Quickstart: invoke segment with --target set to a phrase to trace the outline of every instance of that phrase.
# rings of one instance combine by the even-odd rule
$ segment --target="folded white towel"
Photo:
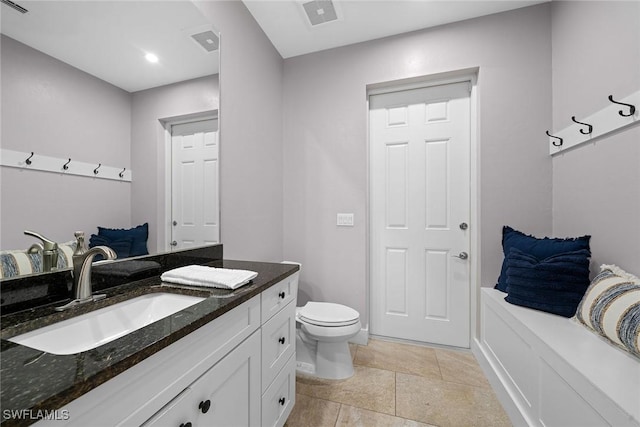
[[[161,280],[167,282],[191,286],[213,287],[227,289],[235,289],[246,284],[253,279],[259,274],[252,271],[209,267],[198,265],[190,265],[167,271],[161,275]]]

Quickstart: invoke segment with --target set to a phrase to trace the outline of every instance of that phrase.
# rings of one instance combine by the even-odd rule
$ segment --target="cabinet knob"
[[[277,295],[282,299],[284,299],[286,295],[284,291],[281,292]]]
[[[282,337],[277,340],[281,343],[279,344],[284,344],[285,342],[285,337]]]
[[[280,405],[284,406],[285,404],[285,397],[281,397],[279,400]]]
[[[211,401],[209,400],[205,400],[207,401],[201,401],[199,405],[199,408],[203,414],[208,412],[210,408],[211,404]]]
[[[186,422],[188,423],[182,423],[181,422],[180,427],[192,427],[192,423],[190,422]]]

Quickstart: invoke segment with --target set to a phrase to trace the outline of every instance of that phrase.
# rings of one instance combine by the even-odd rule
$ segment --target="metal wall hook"
[[[636,108],[633,104],[628,104],[616,101],[613,99],[612,95],[609,95],[608,99],[613,103],[620,105],[626,106],[630,109],[629,114],[624,114],[624,110],[619,110],[619,115],[625,117],[629,117],[634,115],[635,113]]]
[[[99,164],[94,170],[93,172],[96,176],[99,173],[98,170],[101,166],[101,164]]]
[[[69,158],[67,162],[63,165],[63,170],[68,170],[69,168],[69,166],[68,166],[71,161],[71,158]]]
[[[25,162],[27,165],[31,165],[32,163],[32,161],[30,159],[34,156],[34,152],[31,152],[30,156],[25,160]]]
[[[578,130],[580,131],[580,133],[587,135],[592,133],[593,131],[593,126],[589,124],[583,122],[577,121],[575,116],[572,116],[572,121],[578,124],[580,124],[588,127],[588,129],[586,130],[582,129]]]
[[[563,138],[555,136],[550,134],[548,130],[547,129],[546,134],[547,136],[557,139],[557,141],[552,141],[552,144],[557,147],[562,146],[563,142]]]
[[[119,177],[122,178],[124,177],[124,174],[126,170],[126,168],[122,168],[124,169],[119,173]]]

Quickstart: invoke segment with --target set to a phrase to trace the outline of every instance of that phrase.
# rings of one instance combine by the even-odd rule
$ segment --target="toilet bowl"
[[[296,308],[297,335],[296,340],[296,358],[298,371],[321,378],[330,379],[344,379],[352,376],[354,371],[348,341],[360,331],[361,325],[358,312],[352,308],[339,304],[323,302],[308,302],[305,306]]]

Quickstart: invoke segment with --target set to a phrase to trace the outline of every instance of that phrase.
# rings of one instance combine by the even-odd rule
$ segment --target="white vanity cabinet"
[[[173,426],[177,427],[254,426],[283,426],[295,403],[295,314],[298,277],[297,272],[252,298],[97,387],[60,409],[68,409],[70,417],[63,423],[59,421],[40,421],[36,425],[99,426]]]

